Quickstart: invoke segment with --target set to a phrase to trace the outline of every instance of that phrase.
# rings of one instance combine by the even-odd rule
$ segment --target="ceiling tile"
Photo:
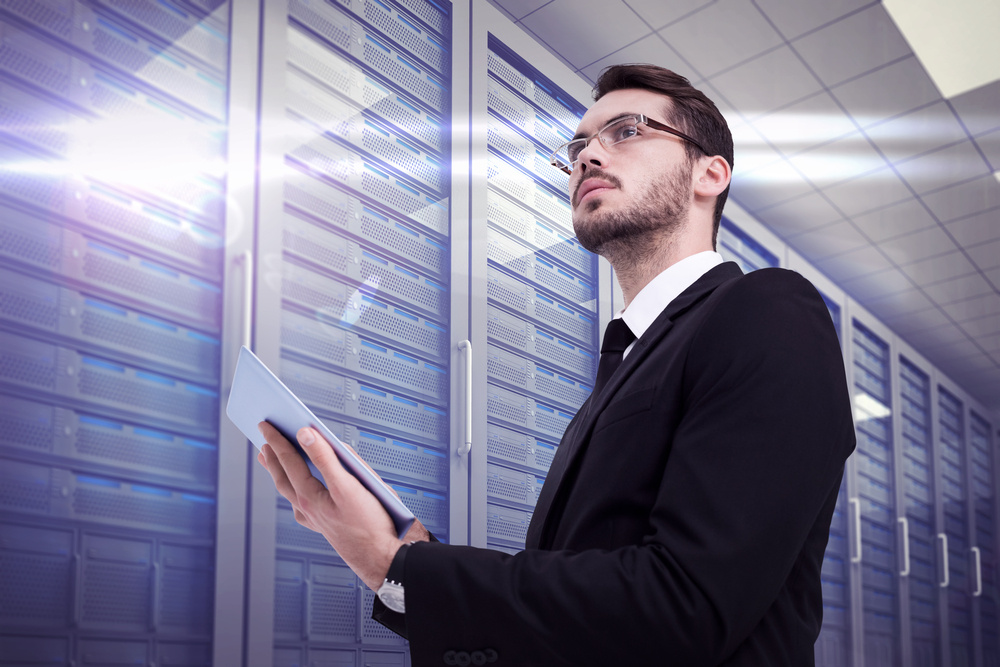
[[[488,0],[490,4],[506,16],[513,21],[517,21],[519,17],[507,8],[505,5],[514,5],[523,4],[525,3],[520,3],[515,0]],[[552,0],[536,0],[530,3],[539,6]]]
[[[687,16],[697,10],[713,3],[716,0],[672,0],[668,3],[661,0],[628,0],[629,6],[656,30],[670,23]],[[630,61],[634,62],[648,62],[646,61]]]
[[[851,218],[855,224],[873,241],[878,243],[887,239],[908,234],[936,226],[937,222],[917,199],[909,199],[896,204]]]
[[[1000,87],[1000,80],[949,99],[971,134],[978,135],[993,130],[1000,130]]]
[[[975,268],[965,255],[958,250],[947,254],[929,258],[903,266],[900,269],[909,276],[918,284],[932,283],[970,274],[976,272]]]
[[[857,230],[850,222],[843,220],[795,236],[789,239],[789,244],[809,260],[815,263],[825,258],[854,250],[869,245],[868,241]]]
[[[809,66],[827,86],[832,86],[872,70],[911,53],[909,46],[882,5],[876,4],[862,11],[854,13],[836,22],[803,36],[792,43],[793,48],[805,59]]]
[[[934,329],[938,327],[945,326],[953,328],[953,324],[937,306],[932,308],[911,313],[905,317],[905,321],[899,321],[897,332],[904,332],[908,336],[907,340],[913,340],[919,334],[925,331]]]
[[[981,176],[992,176],[992,171],[971,141],[967,140],[903,162],[896,163],[897,170],[907,183],[919,194],[941,189],[956,183],[968,181]]]
[[[823,226],[841,219],[841,215],[819,192],[811,192],[806,195],[755,211],[756,217],[778,235],[784,238]]]
[[[788,159],[817,187],[824,188],[829,185],[846,181],[871,172],[885,166],[886,162],[871,145],[867,138],[860,132],[856,131],[827,144],[798,153]]]
[[[786,161],[781,160],[732,179],[731,196],[745,208],[752,211],[768,206],[811,192],[813,188]]]
[[[968,254],[980,269],[987,270],[1000,267],[1000,239],[988,243],[972,246],[967,248]]]
[[[738,142],[734,136],[734,147],[735,161],[732,178],[734,183],[741,180],[751,173],[767,166],[773,166],[779,162],[784,162],[783,156],[765,143],[763,139],[758,136],[753,128],[747,125],[740,128]],[[756,141],[752,138],[756,136]]]
[[[756,4],[764,11],[775,25],[787,39],[791,39],[841,17],[858,8],[870,3],[870,0],[833,0],[788,2],[787,0],[756,0]]]
[[[964,140],[967,135],[949,106],[943,100],[916,110],[908,112],[866,129],[866,133],[892,162],[901,161],[932,150]]]
[[[649,28],[620,0],[553,0],[522,19],[521,23],[578,70],[635,41],[649,33]],[[586,34],[586,40],[580,37]]]
[[[974,140],[977,146],[982,150],[994,171],[1000,171],[1000,129],[992,132],[979,135]],[[1000,117],[1000,111],[997,116]]]
[[[962,245],[967,246],[984,243],[1000,238],[1000,207],[956,220],[946,224],[946,228]]]
[[[882,241],[879,246],[889,257],[892,261],[901,266],[931,257],[958,250],[957,246],[938,225],[912,234]]]
[[[635,42],[583,68],[580,72],[589,79],[595,81],[604,68],[613,65],[624,63],[653,63],[673,70],[686,76],[685,71],[689,68],[654,32]]]
[[[706,78],[755,56],[782,43],[781,38],[751,2],[743,0],[718,0],[692,15],[674,23],[660,31],[666,42],[672,46]],[[725,45],[725,48],[705,48],[708,44]],[[590,25],[601,25],[592,21]]]
[[[912,198],[912,193],[894,172],[887,167],[863,175],[854,179],[822,189],[834,205],[849,217],[875,210]]]
[[[861,301],[864,295],[883,295],[909,287],[902,276],[895,276],[893,268],[887,259],[873,246],[868,246],[816,262],[817,267],[836,281],[840,281],[842,287]],[[882,271],[877,279],[862,281],[860,278],[869,276]]]
[[[936,357],[938,365],[945,364],[951,365],[959,364],[960,368],[960,372],[969,370],[967,365],[959,362],[967,362],[971,359],[975,359],[978,363],[979,358],[984,356],[982,350],[972,341],[967,338],[966,339],[955,341],[946,345],[934,348],[928,351],[930,356]]]
[[[992,174],[970,182],[957,184],[946,189],[923,195],[922,199],[942,223],[951,221],[994,208],[1000,207],[1000,183]]]
[[[1000,333],[1000,313],[996,313],[985,317],[969,320],[959,323],[961,328],[974,338]]]
[[[958,301],[941,304],[942,309],[958,323],[963,323],[970,320],[975,320],[992,316],[1000,316],[1000,294],[992,293]]]
[[[1000,333],[981,337],[976,340],[987,352],[995,353],[993,352],[1000,352]]]
[[[914,55],[833,88],[831,92],[836,99],[840,101],[859,124],[864,127],[940,99],[941,95]]]
[[[752,125],[774,145],[787,155],[791,155],[803,150],[824,144],[857,131],[853,122],[842,110],[834,99],[827,92],[821,92],[806,99],[754,120]]]
[[[910,288],[881,297],[867,300],[864,305],[877,317],[889,324],[889,319],[898,320],[904,317],[913,318],[920,312],[937,310],[935,304],[926,296],[917,289]]]
[[[814,94],[820,90],[821,85],[802,63],[789,47],[782,46],[711,78],[712,84],[748,119],[768,113]]]
[[[980,273],[969,275],[929,284],[922,285],[922,289],[934,300],[943,303],[957,300],[961,300],[994,292],[994,289]]]
[[[576,70],[577,68],[574,64],[570,62],[552,46],[547,43],[543,37],[535,33],[529,28],[523,24],[518,23],[522,30],[556,58],[567,68],[571,70]]]
[[[933,349],[952,344],[956,342],[968,339],[968,334],[957,327],[953,321],[942,313],[946,323],[940,326],[914,332],[913,340],[920,343],[917,346],[917,350],[921,352],[927,352]]]

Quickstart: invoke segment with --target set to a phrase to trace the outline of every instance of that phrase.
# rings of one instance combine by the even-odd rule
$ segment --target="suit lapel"
[[[595,422],[622,385],[672,328],[675,319],[698,303],[724,282],[743,275],[738,265],[732,262],[726,262],[708,271],[687,289],[669,303],[634,346],[598,396],[591,395],[577,413],[564,434],[538,499],[526,539],[526,547],[531,548],[545,546],[552,537],[549,533],[561,514],[559,499],[564,499],[575,477],[574,471],[584,452]]]

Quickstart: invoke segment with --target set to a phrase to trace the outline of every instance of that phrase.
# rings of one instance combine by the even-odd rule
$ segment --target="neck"
[[[688,257],[701,252],[714,250],[711,240],[697,239],[682,236],[681,238],[673,237],[648,239],[643,243],[630,243],[625,247],[604,247],[602,253],[611,264],[623,293],[625,307],[626,309],[638,293],[658,275],[671,266]]]

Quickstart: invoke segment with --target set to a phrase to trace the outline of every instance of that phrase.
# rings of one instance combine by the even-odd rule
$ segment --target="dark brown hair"
[[[602,71],[593,89],[594,101],[613,91],[625,89],[645,89],[669,97],[672,103],[665,104],[668,117],[664,120],[692,137],[707,151],[709,156],[719,155],[725,159],[732,169],[734,164],[732,136],[726,121],[714,103],[703,93],[692,86],[687,78],[665,68],[648,64],[626,64],[610,66]],[[714,213],[713,245],[715,245],[723,210],[729,191],[729,186],[717,197]],[[687,155],[691,161],[701,156],[701,149],[685,141]]]

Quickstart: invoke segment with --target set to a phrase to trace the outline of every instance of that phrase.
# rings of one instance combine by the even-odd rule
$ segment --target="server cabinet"
[[[899,379],[901,398],[901,434],[905,502],[899,522],[902,530],[903,562],[900,577],[907,579],[912,659],[912,665],[923,667],[941,664],[941,639],[937,540],[936,487],[931,400],[931,379],[915,363],[901,355]]]
[[[866,665],[896,665],[900,660],[899,582],[897,575],[897,551],[896,532],[897,522],[892,400],[891,360],[888,341],[854,318],[852,325],[852,385],[857,436],[857,450],[853,457],[855,490],[850,499],[855,529],[851,558],[853,574],[860,585],[861,648]]]
[[[470,331],[475,357],[473,362],[475,395],[469,507],[470,544],[512,552],[522,549],[534,504],[564,430],[593,387],[601,326],[611,317],[611,268],[577,244],[572,227],[566,174],[548,164],[551,151],[572,137],[583,114],[590,89],[536,44],[530,43],[492,7],[478,3],[473,6],[470,64],[473,119],[470,152],[473,165],[470,196],[471,217]]]
[[[158,3],[60,1],[0,3],[0,418],[0,662],[68,664],[126,663],[207,664],[211,659],[216,510],[216,481],[225,175],[229,8],[222,0],[168,0]]]
[[[940,384],[938,388],[938,435],[937,462],[939,466],[938,481],[940,485],[941,521],[939,535],[941,605],[946,613],[946,645],[953,667],[962,667],[973,664],[973,645],[970,592],[969,559],[970,548],[968,518],[968,489],[966,481],[966,447],[964,407],[960,399]]]
[[[973,541],[972,554],[973,580],[972,584],[973,612],[975,636],[980,644],[981,664],[986,667],[1000,664],[1000,621],[997,610],[998,602],[996,504],[995,484],[996,476],[994,457],[995,446],[989,422],[974,409],[969,412],[969,480],[971,492],[972,528]]]
[[[450,541],[452,366],[451,118],[452,12],[450,4],[421,0],[290,0],[265,3],[261,44],[261,180],[258,192],[254,345],[258,353],[335,434],[364,457],[440,541]],[[296,665],[309,663],[403,665],[409,661],[404,640],[368,617],[374,596],[353,574],[322,537],[296,524],[290,505],[277,495],[269,478],[258,474],[253,483],[250,549],[249,630],[255,646],[246,657],[250,664]]]

